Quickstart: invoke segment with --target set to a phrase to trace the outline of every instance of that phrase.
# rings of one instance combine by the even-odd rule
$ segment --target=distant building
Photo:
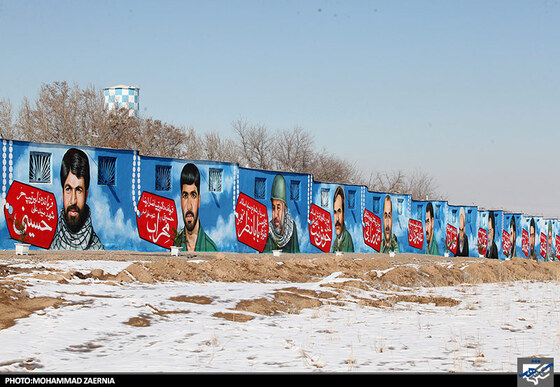
[[[129,108],[129,116],[134,116],[138,117],[139,107],[139,88],[131,86],[120,85],[104,88],[104,105],[106,110],[110,110],[124,108]]]

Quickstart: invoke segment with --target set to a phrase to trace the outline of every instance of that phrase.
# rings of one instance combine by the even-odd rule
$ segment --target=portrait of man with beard
[[[400,251],[397,237],[392,233],[393,216],[392,213],[392,203],[390,195],[386,195],[384,202],[383,217],[383,236],[381,244],[380,252],[383,253],[391,253],[389,252],[399,253]]]
[[[181,194],[181,202],[182,216],[185,227],[176,235],[175,245],[182,247],[182,250],[190,251],[209,252],[214,252],[218,251],[215,243],[204,231],[199,219],[200,199],[200,173],[197,167],[193,163],[188,163],[183,167],[180,178]]]
[[[433,206],[430,201],[426,206],[426,213],[425,222],[426,232],[425,230],[426,236],[426,242],[427,244],[425,253],[429,255],[439,255],[439,247],[435,239],[434,234],[434,210]]]
[[[275,250],[280,250],[284,253],[299,253],[299,244],[296,223],[291,217],[288,211],[287,204],[286,182],[282,175],[277,174],[272,185],[271,194],[272,216],[269,222],[269,233],[265,247],[263,252],[269,253]]]
[[[352,238],[345,226],[345,194],[342,186],[338,186],[335,191],[333,201],[333,206],[335,229],[335,238],[331,248],[331,252],[354,252],[354,247]]]
[[[62,160],[60,174],[60,178],[62,189],[63,203],[63,207],[60,212],[56,232],[50,247],[51,250],[103,250],[104,247],[93,229],[89,207],[86,203],[89,191],[90,176],[89,161],[87,155],[79,149],[71,148],[65,154]]]

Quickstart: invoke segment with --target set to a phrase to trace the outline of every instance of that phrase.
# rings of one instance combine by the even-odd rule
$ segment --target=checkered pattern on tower
[[[138,117],[139,105],[139,88],[130,86],[119,85],[119,86],[108,87],[104,89],[104,105],[106,110],[110,110],[122,108],[130,108],[129,115]]]

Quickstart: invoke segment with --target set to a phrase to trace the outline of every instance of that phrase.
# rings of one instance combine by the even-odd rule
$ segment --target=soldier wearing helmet
[[[285,179],[279,173],[273,180],[271,192],[272,218],[269,222],[269,232],[266,244],[263,252],[271,252],[274,250],[281,250],[285,253],[299,253],[299,245],[296,224],[289,214],[287,206],[287,192]]]

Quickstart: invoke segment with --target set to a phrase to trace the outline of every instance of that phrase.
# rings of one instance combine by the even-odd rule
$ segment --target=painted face
[[[392,230],[392,205],[391,201],[387,200],[385,200],[384,205],[383,217],[384,231],[384,235],[386,243],[389,243],[390,241]]]
[[[197,188],[195,184],[183,184],[182,188],[181,201],[181,205],[185,226],[188,232],[192,232],[197,224],[198,220],[198,214],[200,202],[200,196],[198,192]]]
[[[430,213],[428,212],[426,212],[426,223],[425,221],[426,227],[426,237],[428,244],[430,243],[433,235],[433,219]]]
[[[510,242],[512,246],[512,249],[515,245],[515,238],[516,238],[515,234],[515,230],[512,225],[510,228]]]
[[[530,244],[531,252],[534,248],[535,244],[535,228],[531,226],[530,229]]]
[[[71,172],[69,172],[63,187],[64,218],[69,229],[73,232],[77,232],[82,226],[85,220],[85,208],[88,192],[85,187],[85,181],[83,177],[79,178]]]
[[[464,237],[465,233],[465,221],[464,216],[461,215],[459,219],[459,237],[462,239]]]
[[[283,231],[284,202],[280,200],[276,199],[272,199],[272,214],[273,224],[275,231],[277,235],[282,235]]]
[[[334,212],[335,232],[337,236],[340,236],[343,230],[344,220],[344,212],[342,202],[342,197],[338,194],[334,202],[333,208]]]
[[[493,240],[494,236],[494,229],[493,222],[491,221],[489,221],[488,226],[488,240],[491,241]]]

